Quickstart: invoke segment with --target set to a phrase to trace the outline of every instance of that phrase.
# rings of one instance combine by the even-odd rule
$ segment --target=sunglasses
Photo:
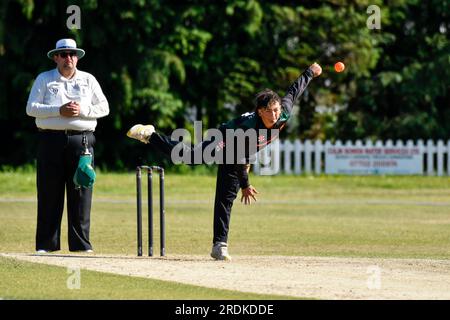
[[[77,55],[78,54],[74,51],[71,51],[67,52],[61,52],[57,54],[62,58],[65,58],[69,56],[72,57]]]

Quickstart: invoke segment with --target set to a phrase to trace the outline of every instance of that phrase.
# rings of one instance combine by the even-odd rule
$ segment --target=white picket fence
[[[350,141],[343,142],[338,140],[334,143],[328,141],[314,140],[316,141],[306,140],[305,141],[297,140],[293,141],[285,140],[280,141],[270,148],[263,149],[258,154],[255,162],[253,165],[253,170],[255,174],[261,174],[261,170],[267,167],[267,160],[261,160],[264,158],[268,158],[267,154],[271,154],[270,167],[275,168],[276,173],[291,175],[310,174],[321,174],[325,173],[325,149],[332,146],[337,147],[343,146],[349,147],[416,147],[419,149],[423,159],[423,170],[422,174],[442,176],[450,176],[450,140],[446,141],[440,140],[436,142],[432,140],[427,140],[426,143],[422,140],[413,141],[409,140],[404,143],[400,140],[396,140],[395,144],[392,140],[371,142],[371,140],[364,141],[358,140],[354,142]]]

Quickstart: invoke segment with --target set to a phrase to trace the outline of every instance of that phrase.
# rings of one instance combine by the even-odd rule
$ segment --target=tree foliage
[[[35,128],[32,118],[25,115],[25,107],[31,85],[38,73],[55,67],[45,55],[61,37],[73,37],[86,52],[86,57],[79,61],[79,68],[94,74],[99,81],[110,103],[111,115],[100,120],[97,129],[96,163],[108,168],[123,169],[137,163],[146,152],[145,147],[125,138],[125,131],[134,123],[153,123],[166,134],[177,127],[192,128],[192,120],[202,120],[204,128],[213,127],[253,108],[253,94],[265,88],[271,88],[283,94],[288,85],[315,60],[322,65],[324,72],[306,91],[286,133],[292,137],[330,139],[402,138],[448,138],[450,134],[450,80],[449,6],[447,1],[426,1],[406,0],[384,1],[349,0],[285,2],[254,0],[245,1],[239,0],[206,2],[197,0],[183,1],[138,0],[120,1],[82,0],[75,1],[9,0],[0,3],[0,128],[5,144],[0,155],[1,164],[21,165],[34,162],[35,154]],[[366,24],[368,18],[367,7],[374,4],[381,8],[381,29],[370,30]],[[66,24],[69,15],[66,11],[70,4],[81,8],[81,29],[68,30]],[[340,59],[347,67],[344,73],[333,72],[333,64]]]

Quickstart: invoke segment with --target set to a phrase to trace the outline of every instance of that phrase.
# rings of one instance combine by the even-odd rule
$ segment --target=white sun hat
[[[48,58],[53,59],[53,55],[59,52],[60,51],[76,51],[77,55],[77,56],[80,60],[85,54],[85,50],[78,48],[77,47],[75,40],[71,39],[61,39],[56,42],[56,48],[52,50],[50,50],[47,54]]]

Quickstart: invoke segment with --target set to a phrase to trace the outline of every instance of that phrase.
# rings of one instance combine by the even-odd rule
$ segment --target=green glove
[[[73,181],[77,189],[84,187],[89,188],[87,187],[92,187],[95,181],[96,175],[93,167],[92,166],[92,154],[81,154],[78,165],[73,178]]]

